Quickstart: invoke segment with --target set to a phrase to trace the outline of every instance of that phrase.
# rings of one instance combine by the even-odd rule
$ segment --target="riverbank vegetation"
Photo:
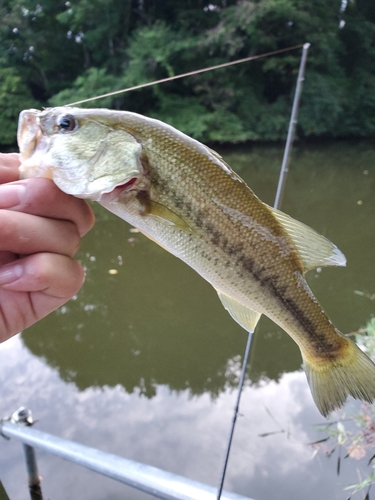
[[[310,42],[308,61],[298,128],[298,137],[369,137],[375,135],[375,3],[371,0],[197,0],[74,0],[64,2],[52,0],[4,0],[0,5],[0,145],[14,144],[18,114],[22,109],[63,104],[130,86],[234,60]],[[202,141],[234,143],[245,141],[273,141],[285,139],[301,51],[297,49],[269,57],[93,102],[86,105],[130,110],[160,118]]]
[[[370,500],[369,494],[375,482],[375,411],[373,406],[367,403],[363,403],[361,409],[353,414],[348,414],[344,408],[337,413],[338,419],[332,420],[324,426],[317,427],[328,435],[311,444],[316,450],[324,453],[328,458],[335,454],[337,461],[337,475],[340,475],[342,459],[350,458],[355,460],[359,460],[367,458],[367,466],[370,470],[366,478],[360,478],[358,483],[345,487],[345,490],[349,491],[353,494],[363,492],[362,500]],[[367,354],[371,359],[375,360],[375,317],[371,317],[366,326],[354,333],[355,340]],[[375,295],[369,296],[370,300],[375,300]],[[350,494],[347,500],[351,500],[352,496]]]

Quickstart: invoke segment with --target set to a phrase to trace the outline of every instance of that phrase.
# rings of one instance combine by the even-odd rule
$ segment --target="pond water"
[[[236,389],[247,335],[225,312],[213,289],[187,266],[138,233],[134,233],[126,223],[97,207],[97,224],[83,241],[79,257],[87,268],[87,282],[76,298],[33,327],[0,346],[0,417],[7,416],[23,404],[32,410],[38,429],[213,485],[218,485],[236,394]],[[341,460],[341,474],[337,475],[337,451],[329,459],[323,454],[315,454],[309,443],[327,436],[315,426],[326,422],[314,406],[301,365],[299,350],[288,335],[266,318],[262,318],[256,332],[224,488],[258,500],[322,499],[345,500],[350,494],[343,488],[368,475],[367,460]],[[308,281],[331,319],[341,331],[350,332],[364,326],[375,312],[375,301],[370,298],[375,292],[375,150],[370,144],[337,142],[332,144],[300,146],[294,150],[282,210],[310,225],[336,243],[349,260],[346,268],[331,268],[309,274]],[[90,499],[151,499],[147,495],[42,452],[37,452],[44,497],[56,500],[71,498]],[[282,147],[257,147],[250,149],[222,150],[223,156],[265,202],[273,203],[282,156]],[[27,499],[27,482],[21,444],[16,441],[0,440],[0,477],[11,500]],[[356,411],[360,405],[352,401],[346,408],[347,414]],[[352,498],[364,498],[363,492]]]

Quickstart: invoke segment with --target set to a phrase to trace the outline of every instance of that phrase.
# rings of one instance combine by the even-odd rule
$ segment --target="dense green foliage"
[[[24,108],[63,104],[130,86],[229,61],[309,42],[310,48],[298,129],[299,136],[372,136],[375,131],[375,5],[373,0],[214,0],[75,0],[64,2],[53,0],[1,0],[0,8],[0,145],[14,143],[18,112]],[[87,105],[132,110],[162,119],[203,141],[281,140],[285,138],[301,51],[296,50],[128,93],[94,102]]]

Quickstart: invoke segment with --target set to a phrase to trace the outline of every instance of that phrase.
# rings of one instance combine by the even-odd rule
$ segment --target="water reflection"
[[[2,401],[3,415],[8,414],[22,403],[33,410],[38,429],[138,461],[150,464],[213,485],[217,484],[234,403],[234,393],[226,388],[213,402],[208,393],[192,397],[189,390],[173,392],[165,385],[154,385],[155,393],[153,398],[140,397],[138,393],[128,394],[120,385],[110,388],[91,387],[82,391],[60,379],[56,371],[42,360],[30,355],[17,337],[0,346]],[[312,451],[306,443],[322,437],[314,432],[312,424],[321,421],[311,399],[304,376],[301,372],[283,374],[278,382],[261,383],[256,387],[245,387],[229,465],[225,489],[257,499],[277,498],[287,500],[294,498],[344,500],[342,485],[357,481],[356,470],[348,460],[342,462],[342,475],[337,479],[335,459],[328,461],[323,456],[312,460]],[[47,454],[38,452],[38,467],[43,476],[42,489],[44,497],[59,500],[74,498],[97,500],[105,498],[117,499],[152,500],[149,496]],[[0,449],[0,468],[6,489],[12,500],[24,500],[27,489],[21,444],[11,439],[3,443]],[[261,434],[283,430],[266,438]]]
[[[165,384],[175,391],[189,390],[191,394],[209,393],[214,397],[236,384],[247,335],[224,311],[213,289],[189,268],[140,234],[132,233],[126,223],[97,207],[98,223],[85,239],[80,256],[88,271],[86,284],[76,299],[25,333],[23,339],[30,351],[46,360],[51,366],[56,367],[64,380],[75,383],[80,390],[93,386],[115,386],[120,383],[129,393],[136,391],[149,397],[155,396],[155,385]],[[285,211],[311,225],[334,241],[346,254],[349,263],[347,269],[326,269],[321,273],[310,273],[310,283],[335,324],[344,331],[355,329],[364,324],[373,310],[372,302],[354,294],[354,289],[374,292],[374,233],[367,229],[375,211],[374,193],[375,181],[375,154],[371,149],[337,144],[328,148],[304,148],[296,153],[283,207]],[[283,373],[298,370],[301,363],[298,347],[276,326],[263,317],[258,329],[252,354],[248,383],[256,384],[263,379],[279,380]],[[252,152],[224,154],[225,158],[266,202],[272,203],[281,153],[280,149],[258,150]]]
[[[94,263],[88,253],[83,255],[83,260],[88,269],[88,278],[84,289],[77,298],[24,334],[24,342],[33,353],[44,358],[51,366],[56,367],[64,380],[75,383],[81,390],[91,386],[114,386],[120,383],[130,394],[136,389],[148,397],[154,396],[156,384],[166,384],[173,390],[181,391],[187,389],[193,394],[209,392],[214,396],[237,383],[240,362],[246,340],[246,333],[234,323],[223,309],[213,289],[190,269],[141,235],[137,235],[138,243],[132,248],[127,241],[129,230],[122,221],[112,218],[104,224],[100,224],[85,245],[95,256]],[[288,356],[290,342],[269,322],[265,342],[257,345],[258,355],[254,356],[251,379],[260,380],[267,371],[265,361],[270,344],[277,343],[284,360],[272,366],[267,376],[277,379],[283,371],[298,369],[300,361]],[[107,272],[115,268],[119,272],[114,276]],[[118,255],[122,255],[123,265],[118,265]]]

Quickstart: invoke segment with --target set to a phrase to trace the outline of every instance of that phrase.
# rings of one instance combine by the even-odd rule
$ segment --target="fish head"
[[[135,137],[124,128],[119,120],[112,117],[108,110],[87,110],[78,108],[56,107],[41,111],[32,109],[22,111],[20,115],[17,137],[20,150],[20,178],[37,177],[50,177],[62,191],[78,197],[99,200],[103,194],[112,192],[116,187],[134,183],[142,174],[142,165],[140,159],[142,147]]]

